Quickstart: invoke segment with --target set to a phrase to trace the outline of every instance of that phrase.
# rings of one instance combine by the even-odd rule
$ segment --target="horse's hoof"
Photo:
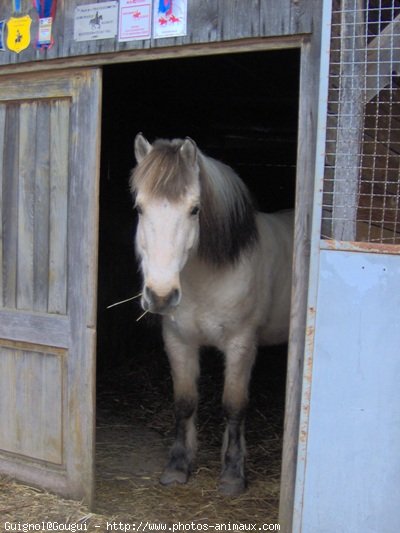
[[[235,497],[240,495],[245,492],[246,488],[246,483],[245,479],[241,478],[233,478],[231,477],[227,478],[221,477],[219,485],[219,492],[225,496],[231,497]]]
[[[160,477],[160,482],[162,485],[183,484],[187,483],[190,475],[186,472],[181,470],[173,469],[166,468]]]

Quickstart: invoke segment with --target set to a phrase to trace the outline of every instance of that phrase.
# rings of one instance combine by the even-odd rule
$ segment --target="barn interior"
[[[244,520],[248,517],[276,520],[279,495],[279,481],[283,426],[287,346],[260,350],[252,380],[247,427],[249,489],[245,495],[228,502],[217,491],[223,424],[221,404],[223,372],[223,357],[210,349],[203,352],[198,421],[200,446],[198,463],[189,484],[185,487],[161,488],[158,481],[173,435],[172,386],[157,317],[147,315],[138,321],[141,311],[138,299],[107,308],[139,293],[141,283],[133,245],[136,221],[128,184],[130,171],[134,165],[133,139],[140,130],[151,141],[157,138],[192,137],[203,152],[232,166],[247,184],[259,209],[270,212],[294,206],[299,94],[299,49],[281,50],[150,61],[104,67],[100,200],[97,380],[97,480],[96,511],[112,512],[120,517],[166,522],[190,520],[194,516],[199,520]]]

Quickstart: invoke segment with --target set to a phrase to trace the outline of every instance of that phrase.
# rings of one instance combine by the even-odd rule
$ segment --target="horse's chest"
[[[193,311],[183,314],[178,314],[175,318],[174,323],[174,327],[182,338],[189,342],[193,342],[200,345],[211,345],[219,347],[222,345],[226,335],[227,327],[223,316],[217,316],[208,310],[203,311],[199,310]]]
[[[197,276],[201,283],[186,277],[182,279],[182,301],[175,314],[175,328],[179,331],[179,335],[187,342],[191,342],[201,345],[212,345],[223,350],[231,337],[236,335],[242,326],[243,319],[249,312],[249,308],[254,306],[247,301],[248,289],[248,282],[244,283],[239,271],[232,280],[232,272],[230,278],[212,271],[208,276],[203,273]]]
[[[213,345],[219,347],[225,337],[226,331],[226,327],[223,320],[219,320],[215,316],[213,320],[208,316],[203,315],[199,315],[195,321],[195,329],[197,330],[199,338],[201,344],[208,345]]]

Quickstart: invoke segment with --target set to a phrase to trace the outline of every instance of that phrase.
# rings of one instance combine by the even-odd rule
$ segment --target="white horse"
[[[231,168],[203,154],[191,139],[158,140],[152,145],[139,133],[135,140],[135,154],[138,163],[131,176],[131,187],[139,217],[136,238],[136,246],[143,277],[141,304],[144,310],[162,315],[163,337],[173,376],[176,434],[167,465],[160,479],[161,484],[185,483],[190,475],[197,448],[195,420],[198,399],[197,384],[199,373],[199,347],[205,345],[215,346],[224,353],[226,358],[223,404],[227,422],[222,451],[222,469],[219,488],[225,495],[239,495],[246,487],[244,464],[245,449],[244,422],[249,382],[258,344],[270,345],[286,342],[288,337],[291,287],[293,213],[289,211],[272,214],[262,214],[254,210],[247,188]]]

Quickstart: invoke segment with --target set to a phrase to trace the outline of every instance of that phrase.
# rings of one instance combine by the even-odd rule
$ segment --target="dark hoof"
[[[189,478],[189,473],[182,470],[172,469],[167,467],[162,474],[160,478],[160,483],[165,486],[175,484],[186,484]]]
[[[219,492],[225,496],[231,497],[235,497],[240,495],[245,492],[246,488],[246,483],[245,479],[238,477],[235,478],[231,477],[221,477],[219,485]]]

